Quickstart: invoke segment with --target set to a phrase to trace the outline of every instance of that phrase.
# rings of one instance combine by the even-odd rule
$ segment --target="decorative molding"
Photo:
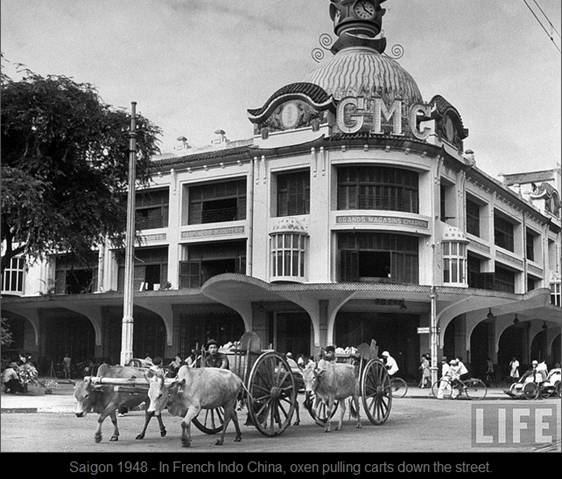
[[[470,240],[470,242],[469,246],[473,247],[473,248],[484,252],[488,254],[490,254],[490,247],[488,246],[473,240]]]
[[[216,236],[224,236],[231,235],[244,234],[245,230],[245,226],[232,226],[234,227],[213,228],[211,229],[201,230],[183,231],[181,234],[181,239],[189,239],[205,237]]]
[[[160,234],[156,234],[142,235],[141,236],[142,241],[166,241],[167,237],[167,233],[158,233]]]
[[[500,251],[496,250],[496,257],[502,259],[507,262],[512,264],[517,265],[521,268],[523,268],[523,261],[520,259],[512,257],[509,255]]]
[[[543,275],[543,269],[540,268],[531,264],[527,263],[527,268],[528,272],[541,276]]]
[[[318,164],[318,158],[316,152],[316,148],[312,147],[311,149],[311,153],[313,162],[313,176],[315,177],[317,176]]]
[[[429,221],[411,218],[388,216],[370,215],[353,215],[351,216],[336,216],[336,224],[365,224],[388,225],[392,225],[409,226],[419,228],[429,229]]]

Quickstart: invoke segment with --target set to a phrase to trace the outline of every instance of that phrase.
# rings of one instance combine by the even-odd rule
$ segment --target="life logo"
[[[508,405],[494,404],[471,404],[472,446],[486,448],[496,447],[535,446],[550,444],[555,444],[560,441],[560,404],[541,404]]]

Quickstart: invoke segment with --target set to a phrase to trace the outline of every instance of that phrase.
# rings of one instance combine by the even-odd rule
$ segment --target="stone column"
[[[262,343],[262,348],[267,347],[269,342],[268,340],[269,334],[267,320],[267,313],[265,309],[261,303],[252,302],[251,307],[252,307],[251,330],[259,336]]]

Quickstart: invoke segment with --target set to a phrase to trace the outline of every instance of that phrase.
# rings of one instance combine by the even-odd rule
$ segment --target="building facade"
[[[473,153],[463,150],[468,132],[457,109],[439,94],[425,102],[414,79],[393,59],[384,53],[386,42],[380,35],[383,9],[379,0],[331,1],[330,10],[337,39],[332,48],[333,56],[301,81],[280,88],[261,107],[248,110],[255,137],[232,143],[223,135],[210,147],[155,158],[152,186],[137,193],[136,216],[139,239],[135,249],[134,356],[186,354],[212,337],[225,344],[251,329],[261,337],[263,346],[299,354],[316,354],[325,345],[354,346],[373,340],[396,357],[403,376],[417,376],[420,354],[433,352],[433,357],[461,355],[476,374],[484,369],[488,357],[503,368],[514,355],[524,364],[533,359],[560,361],[560,169],[507,175],[500,182],[478,168]],[[80,263],[64,254],[36,264],[23,258],[14,259],[2,278],[2,315],[8,320],[15,342],[3,352],[30,351],[45,365],[69,352],[77,360],[95,358],[120,361],[124,253],[105,243],[92,251],[92,257]]]

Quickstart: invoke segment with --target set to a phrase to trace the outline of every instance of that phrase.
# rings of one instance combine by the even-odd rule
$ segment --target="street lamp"
[[[134,270],[133,263],[135,228],[135,192],[136,170],[136,102],[131,102],[131,121],[129,135],[129,140],[130,144],[129,153],[128,190],[127,205],[127,221],[125,251],[125,268],[123,308],[122,330],[120,364],[124,366],[133,358],[133,329],[134,323],[133,310],[134,279],[133,274]]]

